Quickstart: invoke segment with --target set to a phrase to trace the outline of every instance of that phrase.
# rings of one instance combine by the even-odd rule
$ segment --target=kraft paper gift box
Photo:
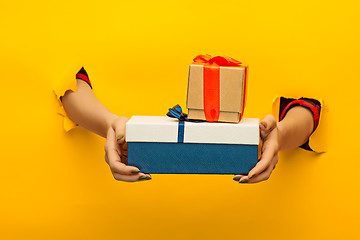
[[[224,57],[218,56],[213,58],[209,55],[200,55],[194,58],[194,62],[189,66],[188,86],[187,101],[188,115],[189,119],[204,120],[211,122],[229,122],[236,123],[240,121],[244,112],[247,68],[238,61],[229,57]]]
[[[128,144],[128,164],[139,168],[142,172],[149,173],[197,174],[246,174],[256,165],[258,158],[259,130],[259,119],[251,118],[243,118],[240,123],[235,124],[223,123],[195,122],[186,122],[163,116],[134,116],[126,123],[126,140]]]

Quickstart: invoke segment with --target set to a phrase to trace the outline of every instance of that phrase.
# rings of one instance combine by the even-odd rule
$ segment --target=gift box
[[[212,57],[209,55],[199,55],[194,60],[193,64],[190,65],[189,69],[188,84],[187,101],[188,115],[189,119],[205,120],[211,122],[229,122],[236,123],[240,121],[244,112],[246,83],[247,67],[240,62],[229,57],[220,57],[222,56]]]
[[[251,118],[244,118],[238,124],[181,121],[172,118],[159,116],[134,116],[126,123],[126,140],[128,144],[128,164],[139,168],[142,172],[149,173],[197,174],[246,174],[256,165],[258,158],[259,132],[259,119]]]

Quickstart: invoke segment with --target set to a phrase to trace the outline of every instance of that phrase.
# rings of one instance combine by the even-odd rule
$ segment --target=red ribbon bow
[[[230,57],[224,56],[220,56],[210,57],[212,56],[207,54],[205,55],[200,55],[196,56],[193,60],[195,64],[199,64],[204,65],[203,78],[203,83],[204,91],[203,89],[204,103],[204,111],[206,120],[210,122],[214,122],[218,121],[220,112],[220,66],[224,66],[245,67],[245,79],[247,67],[240,64],[243,64],[239,61]],[[243,113],[245,102],[245,93],[244,91],[243,102],[243,107],[240,118],[241,119]],[[246,81],[244,78],[244,89]]]
[[[224,66],[241,66],[242,62],[227,56],[220,56],[210,57],[212,56],[207,54],[205,55],[199,55],[197,56],[193,59],[194,63],[207,63],[211,65]]]

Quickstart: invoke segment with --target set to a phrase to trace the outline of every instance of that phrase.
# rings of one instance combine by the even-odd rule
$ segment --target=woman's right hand
[[[129,182],[133,182],[145,180],[151,180],[151,175],[142,173],[139,169],[133,166],[127,166],[127,144],[125,141],[125,132],[126,122],[129,120],[125,117],[116,117],[112,122],[108,129],[107,134],[105,148],[105,159],[106,163],[110,166],[111,171],[115,179],[121,181]]]

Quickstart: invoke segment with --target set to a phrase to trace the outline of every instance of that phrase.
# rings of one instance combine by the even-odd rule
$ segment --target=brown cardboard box
[[[245,81],[245,76],[246,72],[244,67],[220,66],[220,86],[219,90],[220,96],[220,112],[218,122],[227,122],[236,123],[240,121],[244,107]],[[187,99],[188,117],[189,119],[206,120],[204,110],[204,87],[203,82],[204,74],[204,66],[200,64],[192,64],[189,69],[188,88]]]

